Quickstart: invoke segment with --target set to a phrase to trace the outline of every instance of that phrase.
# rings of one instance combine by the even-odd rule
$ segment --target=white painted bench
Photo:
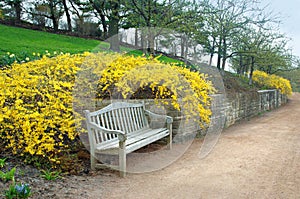
[[[111,154],[119,154],[119,166],[120,174],[123,178],[126,174],[126,154],[130,153],[162,138],[168,137],[168,148],[172,149],[172,125],[173,119],[169,116],[155,114],[145,109],[144,103],[137,104],[122,102],[115,102],[98,111],[92,112],[85,110],[85,114],[90,145],[91,161],[91,169],[94,170],[97,166],[102,167],[104,164],[96,164],[95,156],[97,152],[105,153],[105,151]],[[165,126],[160,128],[150,128],[148,118],[155,119],[164,120]]]

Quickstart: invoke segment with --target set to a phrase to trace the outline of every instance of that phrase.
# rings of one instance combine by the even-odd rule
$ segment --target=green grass
[[[80,38],[76,37],[62,35],[27,29],[20,28],[0,25],[0,58],[7,55],[8,52],[17,56],[22,57],[26,57],[26,55],[32,55],[33,52],[43,54],[47,51],[52,54],[55,50],[58,53],[62,52],[71,54],[80,53],[87,51],[107,51],[109,48],[109,43],[103,42],[97,40]],[[125,47],[121,47],[121,51],[129,52],[128,54],[132,55],[141,56],[143,53],[139,50],[134,50]],[[160,61],[170,63],[177,63],[182,64],[182,62],[165,56],[159,58]]]
[[[174,59],[166,56],[161,56],[157,59],[160,61],[164,63],[175,63],[179,65],[184,65],[184,62],[183,62],[179,60]],[[125,51],[129,52],[127,53],[128,55],[141,56],[143,55],[143,52],[140,50],[133,50],[126,48],[124,48],[124,52]]]
[[[58,52],[80,53],[86,51],[90,51],[100,45],[101,46],[108,47],[109,44],[95,40],[85,39],[75,37],[53,34],[45,32],[38,31],[26,29],[0,25],[0,56],[2,56],[8,52],[13,53],[17,55],[27,53],[31,54],[33,52],[39,53],[43,53],[47,50],[50,52],[56,51]]]

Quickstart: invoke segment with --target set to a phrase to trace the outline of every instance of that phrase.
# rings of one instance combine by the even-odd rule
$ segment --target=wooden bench
[[[90,145],[91,163],[91,169],[93,170],[97,167],[102,167],[104,164],[96,164],[96,159],[95,157],[96,153],[100,153],[119,154],[119,166],[120,174],[123,178],[126,174],[126,154],[130,153],[162,138],[168,137],[167,142],[169,150],[172,148],[172,124],[173,120],[172,117],[164,115],[159,115],[151,112],[145,109],[144,103],[137,104],[122,102],[115,102],[98,111],[92,112],[85,110],[85,114]],[[151,120],[158,119],[164,122],[164,127],[156,128],[151,128],[149,124],[149,119]]]

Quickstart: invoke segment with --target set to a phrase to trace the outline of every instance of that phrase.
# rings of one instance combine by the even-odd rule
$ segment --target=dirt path
[[[246,198],[300,198],[300,94],[294,94],[291,99],[290,103],[274,111],[270,112],[246,122],[232,126],[224,131],[212,152],[204,159],[200,159],[198,155],[202,142],[201,140],[195,140],[187,152],[178,160],[166,168],[158,171],[140,174],[129,174],[124,180],[113,174],[101,175],[97,175],[88,179],[74,179],[74,186],[78,188],[70,198],[147,198]],[[82,194],[84,190],[84,197]]]

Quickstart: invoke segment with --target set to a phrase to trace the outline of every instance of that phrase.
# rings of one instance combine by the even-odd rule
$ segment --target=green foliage
[[[11,181],[7,190],[4,190],[4,194],[5,198],[9,199],[13,199],[28,198],[31,194],[31,189],[28,184],[18,183],[16,184],[15,178],[16,168],[16,166],[9,171],[6,172],[0,171],[0,179],[5,182]],[[4,166],[6,158],[2,159],[0,159],[2,166]],[[24,171],[19,171],[19,173],[23,172],[24,174]]]
[[[9,187],[9,189],[7,190],[5,190],[5,196],[7,199],[11,199],[28,198],[31,194],[31,189],[28,184],[24,184],[20,183],[16,184],[13,182]]]
[[[3,168],[4,167],[6,163],[5,164],[6,158],[0,158],[0,168]]]
[[[277,73],[276,74],[290,80],[292,88],[293,91],[296,92],[300,92],[300,69],[294,69],[296,70],[285,71],[281,71]]]
[[[6,172],[0,171],[0,178],[4,181],[6,182],[11,180],[14,181],[14,177],[16,170],[15,166],[14,169],[13,167],[10,171]]]
[[[41,170],[42,174],[41,177],[42,177],[47,180],[55,180],[59,178],[60,178],[60,172],[58,171],[45,170]]]
[[[17,191],[16,191],[14,183],[10,184],[10,185],[8,189],[9,190],[5,190],[4,194],[7,199],[13,199],[17,197]]]

